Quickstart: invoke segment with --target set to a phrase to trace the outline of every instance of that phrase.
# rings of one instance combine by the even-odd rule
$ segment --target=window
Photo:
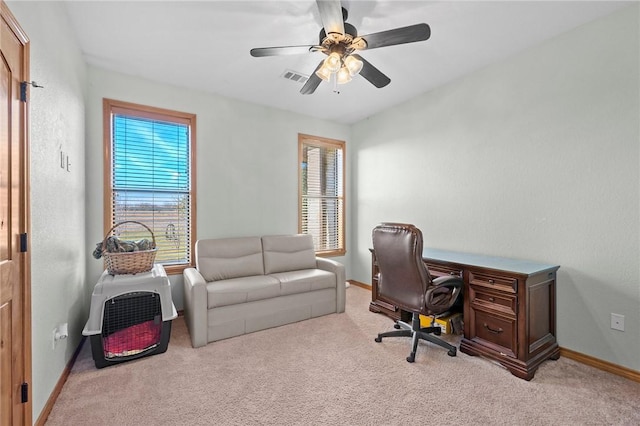
[[[192,247],[195,240],[195,169],[194,156],[196,115],[104,99],[105,191],[105,234],[115,225],[125,221],[137,221],[149,227],[153,233],[158,250],[155,261],[164,265],[168,273],[179,273],[186,267],[192,265],[193,254]],[[148,230],[134,222],[116,226],[115,233],[123,239],[132,240],[151,237]]]
[[[300,134],[298,141],[299,151],[299,233],[312,234],[316,252],[320,255],[342,255],[346,252],[345,247],[345,236],[344,213],[345,209],[344,190],[344,171],[345,143],[341,141]]]

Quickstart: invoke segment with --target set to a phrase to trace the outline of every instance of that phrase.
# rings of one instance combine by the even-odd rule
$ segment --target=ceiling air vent
[[[283,78],[294,81],[295,82],[303,84],[308,80],[309,76],[300,73],[295,71],[289,70],[285,70],[283,74],[282,75]]]

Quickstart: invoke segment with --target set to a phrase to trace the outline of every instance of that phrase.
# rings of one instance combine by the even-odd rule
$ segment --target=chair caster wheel
[[[412,363],[415,361],[415,354],[412,354],[406,358],[407,362]]]
[[[456,348],[453,348],[448,351],[448,355],[452,357],[455,357],[457,352]]]
[[[395,323],[393,327],[396,329],[400,329],[402,327],[397,323]]]
[[[376,337],[374,340],[379,343],[383,340],[382,339],[381,337]]]

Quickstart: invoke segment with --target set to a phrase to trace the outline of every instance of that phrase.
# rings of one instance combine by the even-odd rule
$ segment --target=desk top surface
[[[423,258],[432,260],[486,268],[491,269],[522,274],[531,275],[548,270],[556,270],[561,266],[557,265],[547,264],[525,260],[490,256],[477,254],[458,252],[429,248],[423,248]]]

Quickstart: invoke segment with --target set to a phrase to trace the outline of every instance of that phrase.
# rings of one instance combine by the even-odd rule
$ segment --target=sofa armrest
[[[346,277],[344,265],[336,261],[326,258],[316,257],[317,268],[334,273],[336,277],[336,302],[337,300],[336,312],[340,313],[345,311],[346,291]]]
[[[184,294],[184,311],[185,321],[190,333],[193,348],[204,346],[208,343],[207,318],[207,298],[206,281],[196,268],[188,268],[183,270]]]

